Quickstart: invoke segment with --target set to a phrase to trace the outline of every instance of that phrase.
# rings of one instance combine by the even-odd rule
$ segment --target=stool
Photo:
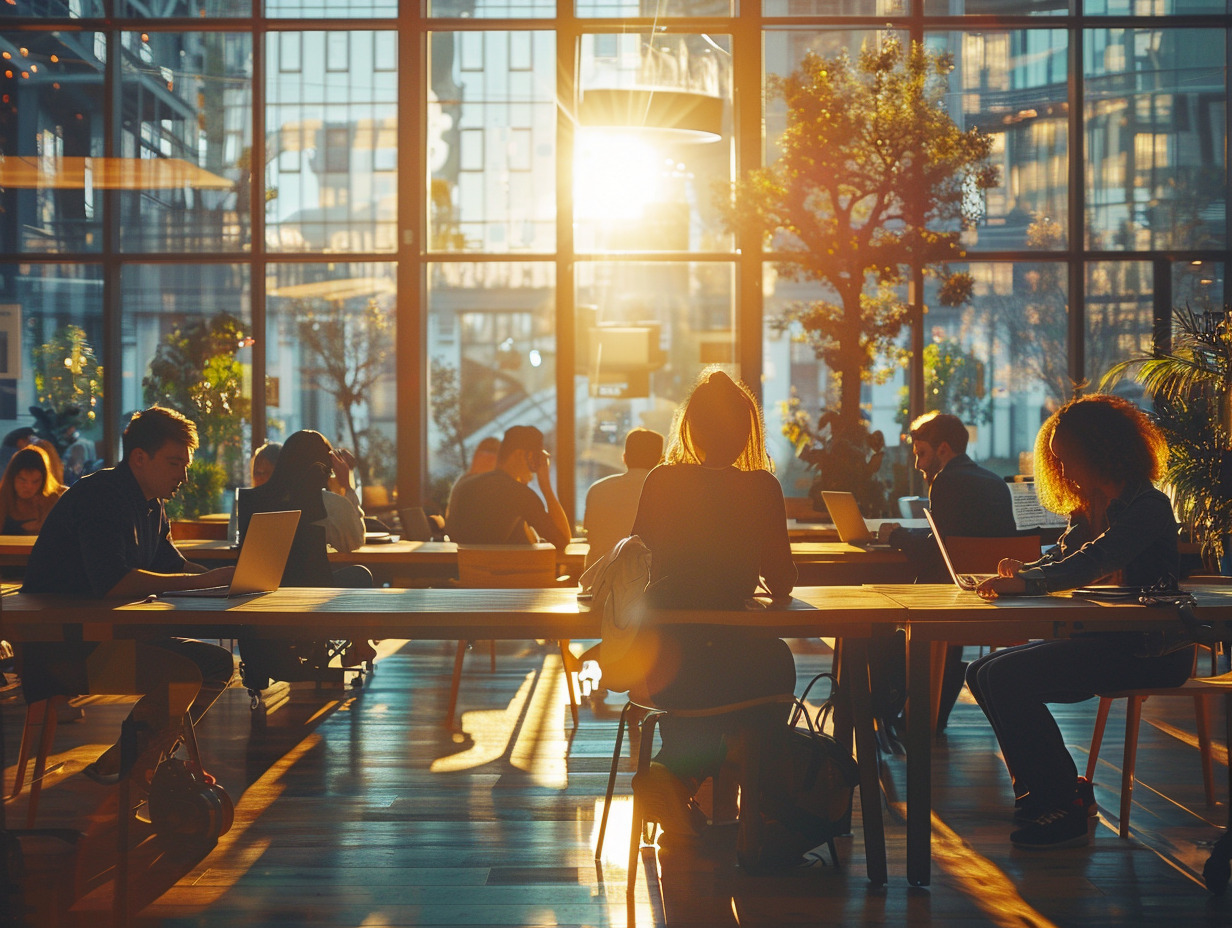
[[[52,746],[57,725],[57,708],[68,701],[69,696],[57,694],[28,704],[15,774],[13,790],[5,801],[10,803],[20,795],[25,781],[25,773],[30,757],[31,744],[37,736],[38,741],[27,815],[27,827],[33,829],[43,780],[46,774],[46,760]]]

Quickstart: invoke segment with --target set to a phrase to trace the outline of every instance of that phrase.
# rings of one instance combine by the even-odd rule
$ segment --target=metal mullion
[[[253,133],[250,146],[249,221],[250,245],[250,314],[253,339],[251,379],[251,438],[253,451],[267,440],[268,329],[266,311],[267,254],[265,245],[266,147],[266,94],[265,71],[267,34],[262,19],[254,19],[252,34],[252,59],[253,63],[251,124]],[[261,0],[253,0],[254,15],[258,13]]]
[[[106,187],[101,194],[103,206],[102,241],[103,296],[102,315],[103,339],[103,457],[108,465],[116,463],[120,442],[119,424],[122,412],[122,383],[123,363],[121,302],[122,292],[121,284],[122,262],[120,256],[119,190]],[[112,29],[105,32],[107,59],[104,65],[103,106],[103,154],[108,160],[117,157],[120,150],[120,138],[122,106],[120,30]]]
[[[1068,239],[1069,269],[1067,285],[1068,312],[1067,321],[1069,375],[1076,393],[1085,376],[1085,197],[1084,175],[1085,155],[1083,74],[1084,62],[1082,26],[1078,23],[1070,28],[1067,83],[1070,108],[1068,123],[1069,144],[1068,185]]]
[[[576,276],[574,226],[573,177],[579,48],[581,28],[573,13],[573,0],[558,0],[556,37],[557,91],[556,150],[556,258],[555,262],[556,410],[557,414],[555,452],[557,460],[556,490],[561,504],[573,525],[578,514],[576,478],[576,399],[575,380],[577,364]]]
[[[762,135],[764,123],[763,101],[764,46],[760,21],[755,17],[738,17],[731,25],[733,130],[735,152],[734,175],[738,179],[748,170],[762,166],[764,151]],[[741,378],[753,392],[759,404],[764,403],[764,304],[763,281],[764,244],[760,234],[743,235],[737,230],[736,254],[727,254],[726,261],[736,272],[734,337],[736,342],[734,348]]]

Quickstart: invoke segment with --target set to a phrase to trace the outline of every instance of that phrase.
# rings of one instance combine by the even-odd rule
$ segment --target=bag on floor
[[[762,807],[766,826],[766,836],[760,862],[763,868],[796,864],[803,854],[823,844],[827,845],[833,867],[841,866],[834,843],[835,838],[850,832],[854,788],[859,782],[857,763],[850,753],[824,732],[826,721],[832,713],[836,693],[833,674],[824,673],[815,676],[799,699],[774,763],[768,763],[763,773]],[[813,685],[824,677],[831,682],[830,698],[811,716],[805,701]]]

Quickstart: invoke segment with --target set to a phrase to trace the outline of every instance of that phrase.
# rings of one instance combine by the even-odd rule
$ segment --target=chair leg
[[[1088,780],[1094,783],[1094,775],[1110,708],[1112,699],[1100,696],[1099,703],[1085,775]]]
[[[624,733],[632,703],[628,701],[622,710],[620,716],[604,803],[595,854],[595,861],[601,860],[605,836],[618,768],[622,750]]]
[[[445,720],[445,724],[452,726],[455,720],[462,668],[467,644],[466,640],[460,640],[457,646],[451,682],[451,687]]]
[[[41,735],[32,777],[30,795],[27,813],[27,828],[34,828],[36,819],[38,802],[41,794],[43,780],[46,770],[46,760],[53,744],[58,719],[56,709],[57,705],[67,699],[62,696],[53,696],[44,701],[44,711]]]
[[[1210,703],[1207,695],[1194,695],[1195,719],[1200,751],[1205,798],[1208,805],[1214,805],[1213,767],[1210,728]]]
[[[579,723],[579,706],[577,694],[574,685],[574,678],[571,669],[573,662],[573,656],[569,648],[569,639],[560,639],[558,643],[562,661],[562,665],[569,697],[573,724],[576,729]]]
[[[632,900],[636,883],[638,859],[643,837],[644,811],[634,790],[633,808],[629,848],[627,892],[628,899]],[[662,712],[652,711],[645,716],[641,724],[641,739],[636,774],[644,774],[649,768],[653,746],[655,726]]]
[[[1126,839],[1129,835],[1129,817],[1131,807],[1139,728],[1142,706],[1146,698],[1142,696],[1132,696],[1127,699],[1124,749],[1120,809],[1119,838]]]
[[[16,798],[21,792],[24,782],[26,769],[28,765],[34,728],[42,725],[47,711],[48,700],[42,700],[28,704],[15,772],[14,786],[8,797],[10,801]]]

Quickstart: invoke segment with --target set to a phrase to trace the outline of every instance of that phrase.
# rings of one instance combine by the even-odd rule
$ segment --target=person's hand
[[[998,576],[1004,578],[1010,578],[1017,577],[1019,573],[1024,566],[1024,562],[1011,558],[1002,558],[998,564]]]
[[[893,532],[902,526],[898,523],[894,522],[883,522],[878,529],[877,538],[880,543],[888,543]]]
[[[1026,584],[1023,579],[1016,577],[998,577],[987,579],[980,583],[975,592],[982,598],[989,601],[997,599],[1000,595],[1020,595],[1026,593]]]
[[[212,569],[192,577],[192,587],[200,587],[205,588],[219,586],[229,586],[235,571],[235,566],[226,566]]]
[[[353,454],[344,448],[336,448],[331,451],[329,456],[334,475],[344,488],[348,488],[352,486],[350,475],[357,465],[357,461]]]
[[[542,450],[538,454],[536,477],[541,488],[547,488],[550,484],[550,455],[546,450]]]

